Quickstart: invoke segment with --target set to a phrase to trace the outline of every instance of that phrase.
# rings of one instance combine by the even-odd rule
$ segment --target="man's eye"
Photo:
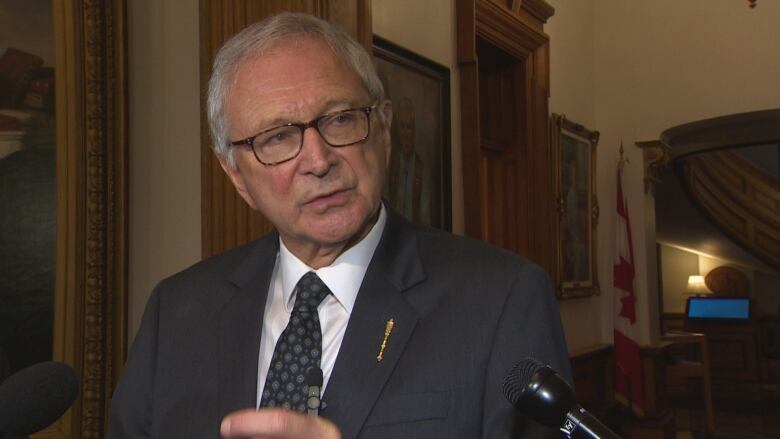
[[[269,147],[281,145],[288,143],[292,137],[290,133],[286,131],[278,131],[280,132],[270,133],[266,136],[259,140],[259,145],[263,147]]]
[[[282,142],[289,138],[289,134],[281,132],[279,133],[274,134],[270,140],[273,141],[278,142]]]
[[[354,121],[355,117],[353,114],[349,113],[343,113],[341,114],[336,115],[331,119],[330,123],[336,125],[343,125],[352,123]]]

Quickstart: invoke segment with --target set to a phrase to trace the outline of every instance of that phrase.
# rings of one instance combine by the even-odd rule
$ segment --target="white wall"
[[[595,66],[594,55],[595,49],[594,6],[592,2],[558,0],[548,2],[556,9],[555,14],[545,26],[545,31],[550,37],[550,111],[564,115],[569,119],[577,122],[593,130],[599,129],[595,119]],[[606,255],[603,248],[599,248],[599,277],[601,282],[602,296],[563,301],[558,302],[569,349],[573,351],[599,343],[603,340],[602,333],[604,319],[601,312],[603,299],[610,292],[606,290],[604,275],[606,263],[611,268],[611,261],[604,261],[602,255]],[[602,219],[608,204],[605,199],[600,198]],[[603,154],[603,146],[598,146],[597,158]],[[605,228],[601,225],[598,230],[603,233]],[[602,246],[603,239],[599,239],[597,245]]]
[[[128,2],[130,109],[130,193],[129,338],[133,339],[139,324],[144,306],[153,287],[161,279],[184,268],[200,259],[201,251],[200,208],[200,134],[198,1],[190,0],[188,7],[178,0],[134,0]]]
[[[543,29],[550,37],[550,78],[551,86],[549,103],[552,112],[558,113],[591,129],[595,129],[595,32],[595,10],[593,2],[557,0],[547,0],[555,8],[555,12]]]
[[[694,275],[706,275],[708,271],[701,268],[699,262],[699,257],[697,254],[678,248],[662,244],[660,247],[663,302],[663,312],[672,313],[681,313],[685,312],[687,296],[683,294],[687,287],[687,281],[689,276]]]
[[[551,111],[565,114],[570,118],[602,133],[598,149],[598,195],[601,211],[599,226],[599,276],[603,292],[600,298],[560,303],[570,349],[611,340],[612,311],[611,296],[614,227],[615,177],[619,146],[622,141],[629,161],[624,177],[624,191],[627,196],[632,223],[635,260],[638,268],[636,282],[641,342],[649,342],[657,332],[654,315],[657,302],[655,262],[654,210],[652,199],[643,193],[642,152],[633,146],[636,141],[657,139],[663,130],[682,123],[728,114],[771,108],[780,106],[780,53],[776,47],[780,38],[780,2],[759,2],[758,8],[750,9],[746,3],[729,0],[655,0],[651,2],[548,0],[557,10],[545,29],[551,38]],[[579,317],[586,315],[600,325],[600,335]]]

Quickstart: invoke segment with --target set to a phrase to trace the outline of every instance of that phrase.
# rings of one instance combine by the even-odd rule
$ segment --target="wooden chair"
[[[713,434],[715,430],[714,417],[712,399],[712,388],[710,370],[710,362],[708,349],[707,338],[705,334],[686,332],[670,332],[662,336],[663,340],[671,342],[674,345],[691,345],[698,350],[698,360],[675,359],[676,361],[671,364],[666,364],[666,371],[669,381],[692,377],[697,377],[702,379],[704,405],[706,420],[706,426],[708,433]]]

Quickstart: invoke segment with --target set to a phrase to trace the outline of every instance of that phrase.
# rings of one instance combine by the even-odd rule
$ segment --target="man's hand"
[[[341,439],[341,434],[335,424],[321,417],[311,417],[296,412],[274,408],[268,408],[259,410],[249,409],[238,411],[230,414],[223,419],[220,430],[222,437],[226,439],[296,439],[300,438],[313,439]]]

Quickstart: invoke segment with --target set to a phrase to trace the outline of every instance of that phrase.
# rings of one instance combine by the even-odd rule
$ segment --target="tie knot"
[[[298,282],[295,288],[296,297],[294,306],[293,313],[307,313],[316,312],[317,307],[331,292],[321,279],[313,272],[307,272]]]

